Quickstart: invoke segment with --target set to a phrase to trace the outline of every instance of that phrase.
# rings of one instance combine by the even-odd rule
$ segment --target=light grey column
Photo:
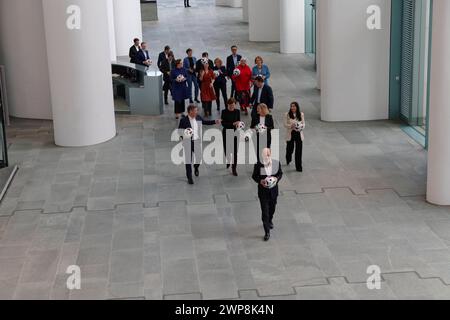
[[[450,1],[446,0],[434,0],[433,4],[432,33],[432,46],[431,65],[429,123],[428,175],[427,192],[427,200],[431,203],[438,205],[450,205],[450,101],[449,96],[450,74]]]
[[[142,20],[140,0],[113,0],[114,10],[114,15],[115,33],[117,56],[128,56],[129,52],[129,48],[133,45],[133,39],[138,38],[142,40]]]
[[[280,41],[280,0],[249,0],[249,37],[250,41],[263,42],[275,42]]]
[[[46,35],[54,125],[55,143],[60,146],[73,147],[95,145],[109,140],[116,135],[110,55],[110,48],[107,9],[107,0],[42,0]]]
[[[280,52],[288,54],[305,53],[305,0],[280,0]]]
[[[52,117],[48,68],[42,5],[41,0],[0,0],[0,65],[5,65],[8,98],[10,114],[15,117],[37,119],[51,119]]]

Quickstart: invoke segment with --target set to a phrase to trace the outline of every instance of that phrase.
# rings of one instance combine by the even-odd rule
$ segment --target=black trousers
[[[234,137],[234,142],[233,151],[229,150],[229,148],[227,148],[227,143],[226,130],[223,130],[223,136],[224,150],[225,156],[227,159],[227,161],[233,159],[232,166],[233,172],[236,172],[238,159],[238,144],[239,142],[237,137]]]
[[[192,163],[194,166],[194,168],[197,169],[200,167],[200,164],[193,164],[194,163],[193,156],[195,152],[195,148],[196,144],[194,141],[191,141],[191,150],[187,150],[187,146],[185,146],[185,153],[187,158],[185,168],[186,166],[186,175],[189,181],[193,179],[192,172]],[[200,147],[197,143],[197,148],[201,148]],[[190,155],[190,159],[188,159],[189,157],[189,152],[191,153]]]
[[[235,81],[232,80],[231,91],[230,97],[237,99],[236,98],[236,90]]]
[[[189,6],[190,5],[189,1],[191,0],[184,0],[184,3],[185,7]]]
[[[288,163],[292,162],[292,158],[295,148],[295,161],[296,169],[298,170],[302,170],[302,161],[303,141],[302,143],[300,132],[294,131],[293,130],[291,140],[287,142],[286,157],[287,164]]]
[[[273,219],[275,214],[277,202],[276,198],[274,199],[270,197],[261,197],[259,198],[262,212],[262,220],[264,228],[265,234],[270,233],[270,228],[273,223]]]
[[[203,102],[202,100],[202,105],[204,112],[209,114],[210,115],[211,115],[212,109],[212,102]]]
[[[216,99],[217,105],[217,110],[221,109],[220,94],[221,92],[224,101],[225,109],[227,106],[227,102],[228,98],[227,93],[227,88],[226,83],[219,84],[215,83],[214,85],[215,93],[217,100]]]
[[[167,81],[163,83],[165,84],[163,86],[164,96],[164,102],[167,103],[168,103],[168,95],[170,91],[171,93],[171,83]]]

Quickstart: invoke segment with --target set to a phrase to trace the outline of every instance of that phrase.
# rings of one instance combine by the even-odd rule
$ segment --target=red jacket
[[[248,91],[251,89],[252,79],[252,71],[249,66],[246,65],[245,67],[241,65],[240,64],[237,68],[241,72],[239,76],[237,76],[233,75],[232,78],[235,82],[236,90],[239,91]]]

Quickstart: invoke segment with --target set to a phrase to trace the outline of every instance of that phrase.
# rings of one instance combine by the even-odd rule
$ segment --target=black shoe
[[[234,175],[232,176],[238,177],[238,173],[235,171],[234,170],[232,174]]]
[[[165,105],[169,105],[169,102],[167,101],[165,101]]]
[[[292,161],[286,161],[286,165],[289,166],[291,162]]]
[[[188,184],[190,185],[194,185],[194,183],[193,179],[188,179]]]
[[[195,176],[198,177],[199,177],[199,170],[197,167],[195,170]]]
[[[199,103],[201,102],[197,99],[195,99],[196,104],[197,103]]]
[[[229,164],[227,164],[226,167],[228,169],[232,166]]]
[[[269,241],[270,237],[270,233],[266,233],[264,237],[264,240],[265,242]]]
[[[270,223],[269,227],[272,231],[274,228],[274,224],[272,223]]]
[[[297,172],[303,172],[303,168],[298,168],[300,169],[296,169]]]

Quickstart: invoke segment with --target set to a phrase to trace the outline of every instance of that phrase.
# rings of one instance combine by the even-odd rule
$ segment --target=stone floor
[[[240,22],[241,12],[237,9],[213,7],[210,0],[204,0],[190,9],[183,9],[181,1],[159,0],[161,22],[144,24],[145,39],[151,43],[153,56],[166,44],[171,44],[179,57],[188,46],[194,48],[197,54],[207,49],[213,57],[225,57],[231,44],[237,43],[246,56],[262,55],[272,70],[272,83],[277,101],[274,113],[278,127],[291,100],[299,100],[306,114],[308,125],[306,134],[303,175],[286,166],[273,239],[268,243],[263,242],[255,184],[250,179],[251,167],[239,167],[239,178],[232,177],[222,166],[203,167],[194,187],[186,185],[184,169],[171,164],[169,156],[173,143],[169,140],[171,130],[177,126],[170,107],[162,118],[127,116],[117,116],[118,136],[110,142],[91,147],[70,149],[56,147],[53,142],[51,122],[14,119],[8,131],[11,161],[19,165],[20,170],[0,209],[0,299],[386,299],[450,299],[450,208],[431,206],[424,201],[426,174],[426,152],[403,132],[398,124],[386,121],[350,123],[324,123],[319,120],[320,97],[315,85],[313,61],[304,55],[279,55],[277,43],[249,43],[246,25]],[[68,291],[66,268],[71,265],[80,265],[82,273],[82,290]],[[367,290],[367,269],[370,265],[380,266],[382,274],[382,290]]]

